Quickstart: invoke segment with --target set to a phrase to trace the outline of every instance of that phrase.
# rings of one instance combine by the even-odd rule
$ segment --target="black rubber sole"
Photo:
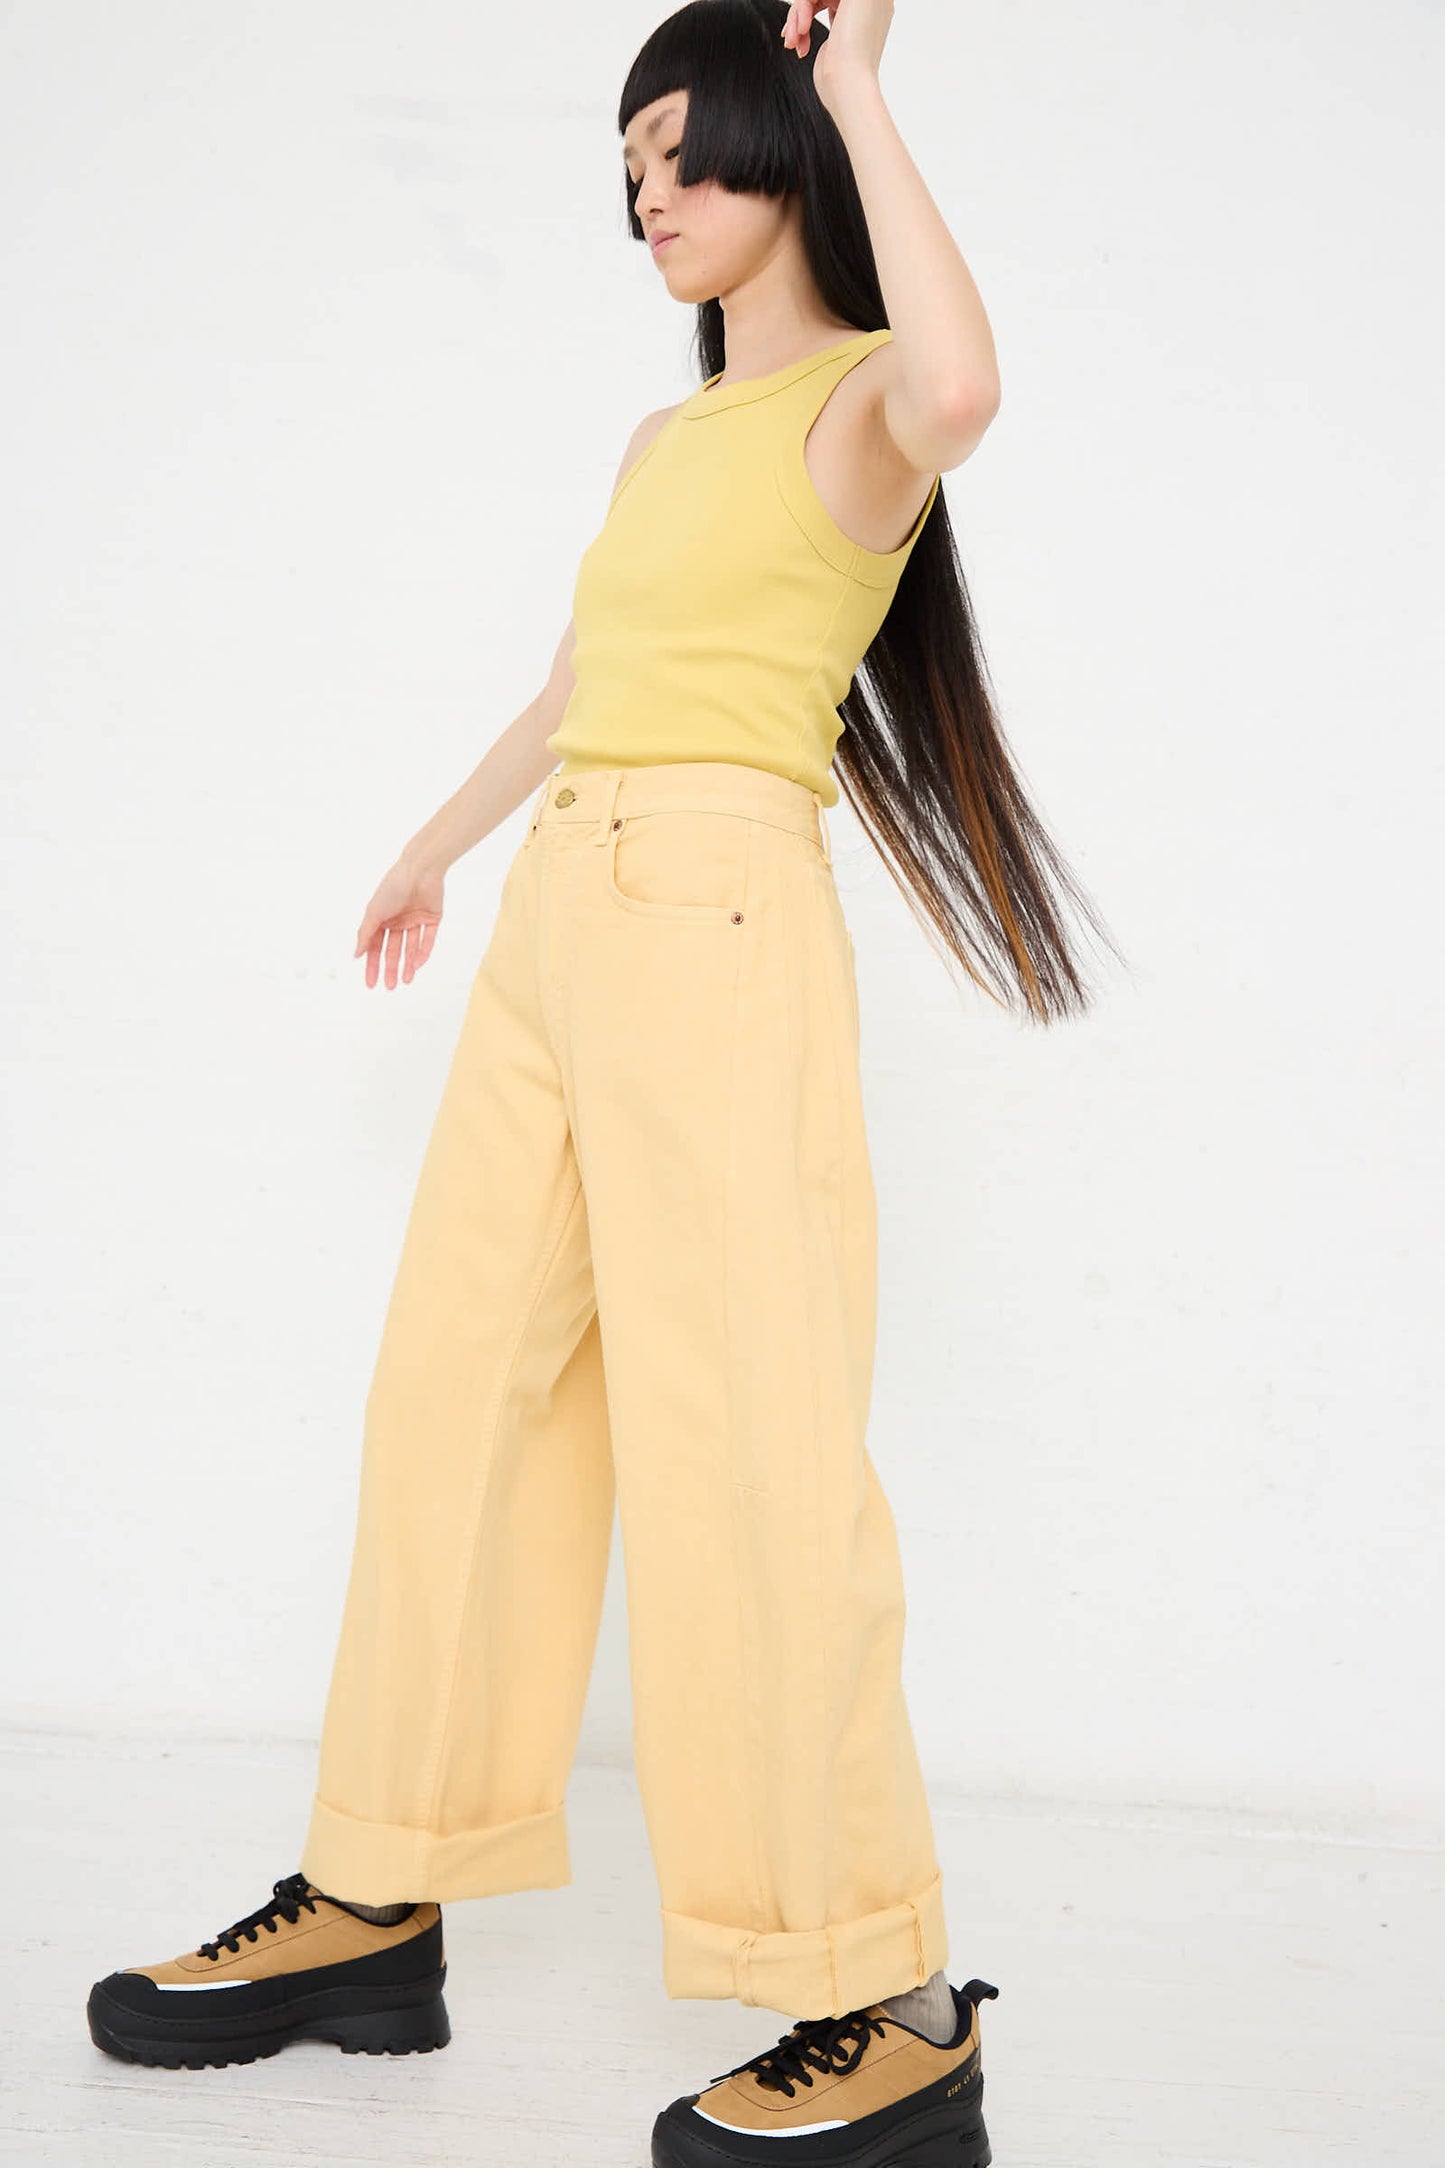
[[[88,1998],[87,2015],[92,2042],[105,2053],[128,2062],[167,2068],[197,2069],[252,2062],[275,2054],[294,2041],[311,2040],[335,2044],[346,2054],[399,2055],[430,2052],[448,2045],[452,2033],[441,1988],[444,1972],[407,1989],[392,1990],[393,2001],[373,1988],[333,1989],[293,2000],[236,2027],[218,2019],[198,2024],[183,2017],[150,2019],[112,1998],[98,1982]]]
[[[937,2110],[896,2124],[893,2130],[852,2149],[833,2148],[833,2141],[846,2133],[793,2140],[787,2147],[790,2160],[834,2168],[989,2168],[992,2154],[984,2123],[976,2110],[960,2118],[955,2110]],[[704,2127],[686,2122],[687,2109],[676,2105],[662,2113],[654,2127],[651,2152],[652,2168],[717,2168],[774,2159],[778,2139],[760,2137],[752,2142],[731,2143],[724,2131],[705,2136]]]

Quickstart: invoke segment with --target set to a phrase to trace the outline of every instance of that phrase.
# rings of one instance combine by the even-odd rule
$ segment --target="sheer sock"
[[[381,1925],[394,1925],[408,1917],[415,1909],[415,1903],[393,1903],[381,1905],[367,1905],[341,1899],[325,1892],[317,1892],[329,1902],[371,1923]]]
[[[882,2000],[882,2007],[889,2015],[914,2028],[936,2044],[942,2044],[952,2036],[957,2022],[957,2013],[945,1971],[939,1969],[926,1983]]]

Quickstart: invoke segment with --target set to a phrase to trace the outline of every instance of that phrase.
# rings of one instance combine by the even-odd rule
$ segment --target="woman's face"
[[[635,210],[655,262],[673,298],[691,305],[726,296],[755,273],[787,240],[794,199],[731,192],[712,180],[684,188],[675,180],[688,101],[686,92],[678,90],[637,111],[624,135],[623,154],[628,174],[637,187]]]

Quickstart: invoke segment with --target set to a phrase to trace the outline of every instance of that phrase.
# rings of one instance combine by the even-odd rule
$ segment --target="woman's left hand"
[[[782,40],[801,56],[806,56],[811,46],[810,29],[815,15],[828,15],[828,36],[822,40],[813,71],[814,84],[826,108],[830,89],[838,86],[844,76],[876,78],[893,12],[892,0],[837,0],[837,4],[824,5],[822,0],[791,0]]]

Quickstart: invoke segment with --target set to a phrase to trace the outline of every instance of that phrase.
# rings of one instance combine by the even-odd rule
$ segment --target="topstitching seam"
[[[744,1720],[756,1723],[761,1688],[745,1596],[749,1550],[739,1525],[740,1510],[734,1476],[738,1424],[735,1388],[736,1339],[732,1307],[733,1297],[732,1238],[738,1140],[738,1044],[744,1024],[744,947],[735,947],[731,997],[733,1006],[726,1099],[728,1134],[723,1160],[724,1182],[721,1239],[721,1267],[724,1314],[725,1424],[729,1449],[727,1500],[734,1554],[733,1577],[738,1619],[738,1639]],[[758,1812],[751,1771],[763,1765],[761,1754],[750,1751],[742,1757],[747,1851],[752,1873],[754,1917],[762,1918],[764,1909]],[[745,829],[744,909],[753,913],[756,854],[754,830]]]
[[[458,1582],[449,1631],[446,1681],[417,1797],[425,1802],[418,1832],[429,1839],[436,1805],[443,1751],[449,1727],[460,1655],[460,1638],[475,1574],[476,1554],[483,1524],[482,1511],[495,1466],[495,1432],[522,1346],[537,1310],[544,1287],[582,1193],[580,1174],[570,1187],[542,1249],[539,1265],[526,1295],[524,1311],[513,1334],[511,1352],[481,1428],[486,1442],[469,1505],[471,1536]]]

